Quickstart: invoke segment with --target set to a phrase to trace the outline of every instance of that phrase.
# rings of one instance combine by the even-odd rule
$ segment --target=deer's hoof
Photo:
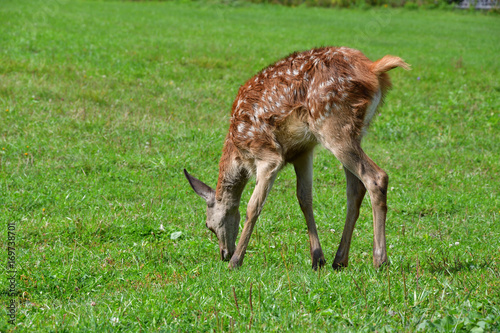
[[[335,270],[341,270],[346,267],[347,267],[347,264],[345,263],[339,262],[335,262],[332,264],[332,268]]]
[[[318,258],[313,260],[312,269],[315,271],[317,271],[318,267],[321,269],[326,264],[326,260],[323,258]]]
[[[322,252],[321,248],[313,250],[312,253],[312,268],[315,272],[318,268],[319,266],[320,270],[326,263],[323,252]]]
[[[375,268],[379,268],[386,265],[389,265],[389,262],[386,251],[383,249],[374,249],[373,254],[373,264]]]
[[[238,269],[241,265],[240,261],[239,263],[239,258],[233,256],[229,262],[229,269],[234,270]]]
[[[390,261],[388,259],[382,260],[375,260],[375,258],[373,263],[375,268],[379,268],[381,269],[385,267],[390,266]]]

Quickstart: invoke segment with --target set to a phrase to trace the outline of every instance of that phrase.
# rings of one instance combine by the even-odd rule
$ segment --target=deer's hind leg
[[[313,149],[305,152],[295,160],[293,162],[294,167],[297,178],[297,196],[300,206],[305,218],[307,225],[309,237],[311,260],[312,258],[312,268],[316,271],[319,265],[320,269],[326,263],[323,252],[321,247],[313,214],[312,193],[313,171]]]
[[[347,132],[337,131],[338,135],[326,135],[320,136],[320,141],[328,150],[332,152],[348,171],[358,178],[370,196],[373,215],[374,234],[373,243],[373,260],[374,266],[379,267],[383,264],[388,262],[386,247],[385,226],[387,211],[387,198],[388,178],[387,174],[368,157],[362,149],[360,143],[360,137],[356,138],[351,132]],[[348,210],[348,214],[353,214],[346,218],[348,230],[344,234],[346,237],[339,247],[340,255],[338,252],[334,264],[334,268],[338,268],[338,264],[347,263],[347,238],[352,231],[350,229],[354,227],[354,223],[357,218],[357,203],[351,203],[352,205]],[[351,194],[352,200],[361,202],[361,194],[364,190],[359,184],[355,184],[353,179],[351,179],[349,185],[361,192],[356,194]],[[341,127],[331,123],[329,125],[327,120],[324,127],[320,130],[323,133],[332,133],[331,129]],[[347,177],[351,176],[346,173]]]
[[[333,149],[334,153],[344,166],[363,183],[364,187],[370,196],[372,208],[373,216],[374,235],[373,242],[373,262],[375,267],[379,267],[387,261],[385,226],[387,211],[387,199],[388,177],[386,173],[379,167],[366,155],[357,142],[341,145],[339,148]],[[354,220],[354,216],[347,218]]]
[[[334,260],[333,267],[335,269],[348,266],[348,259],[352,236],[353,231],[357,220],[359,216],[360,207],[366,192],[366,190],[363,184],[354,174],[344,167],[347,185],[346,189],[347,203],[347,208],[345,224],[340,244]]]

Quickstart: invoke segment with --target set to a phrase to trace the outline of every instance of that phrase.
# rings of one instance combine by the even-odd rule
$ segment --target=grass
[[[8,223],[16,227],[16,297],[8,297],[9,283],[4,264],[0,280],[0,301],[4,310],[13,298],[17,303],[15,326],[8,323],[7,310],[0,311],[0,331],[297,331],[500,331],[500,205],[499,192],[500,141],[499,18],[471,13],[434,11],[430,12],[379,9],[366,11],[250,5],[230,6],[174,2],[23,1],[5,0],[0,9],[0,245],[2,263],[7,257]],[[291,167],[280,173],[252,237],[244,265],[239,271],[228,271],[227,264],[218,260],[217,241],[204,226],[205,203],[193,193],[181,172],[184,168],[214,187],[232,101],[240,85],[260,69],[291,52],[323,45],[346,45],[360,49],[373,60],[390,53],[402,57],[413,66],[413,72],[391,71],[394,87],[364,142],[365,151],[390,175],[389,210],[387,232],[391,265],[379,271],[371,267],[372,217],[368,198],[363,204],[351,250],[350,266],[337,273],[330,268],[342,232],[345,209],[345,182],[339,163],[323,149],[318,149],[315,158],[315,215],[329,267],[319,272],[311,271],[306,227],[295,196],[295,178]],[[244,191],[242,213],[251,193],[253,182]]]

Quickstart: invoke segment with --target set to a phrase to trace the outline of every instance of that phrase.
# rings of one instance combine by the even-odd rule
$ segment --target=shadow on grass
[[[429,272],[436,274],[454,275],[455,274],[463,271],[468,272],[482,269],[491,268],[495,267],[494,258],[483,258],[480,260],[471,259],[473,260],[464,260],[458,256],[451,257],[449,256],[443,256],[439,257],[429,257],[425,264],[429,266]],[[500,278],[500,274],[497,274],[499,278]]]

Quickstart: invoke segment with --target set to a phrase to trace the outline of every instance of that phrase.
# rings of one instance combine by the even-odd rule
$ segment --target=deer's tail
[[[372,63],[370,68],[372,72],[376,74],[377,75],[379,75],[395,68],[400,67],[401,67],[406,70],[411,70],[411,66],[404,61],[400,58],[395,56],[387,55],[382,58]]]

